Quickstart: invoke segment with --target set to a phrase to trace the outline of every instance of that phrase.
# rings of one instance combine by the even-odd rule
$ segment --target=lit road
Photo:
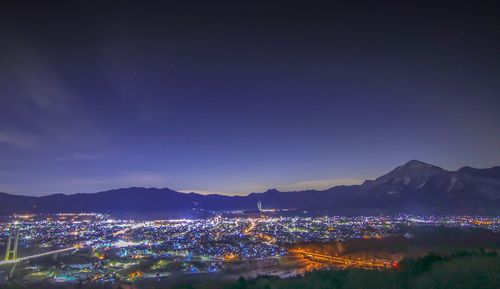
[[[333,256],[302,250],[296,249],[298,250],[290,250],[290,252],[298,254],[311,259],[315,261],[326,262],[344,266],[348,266],[368,268],[381,268],[379,269],[388,268],[392,268],[393,263],[384,260],[370,259],[366,259],[364,260],[360,259],[346,258]]]
[[[16,259],[17,260],[0,261],[0,265],[8,264],[12,264],[37,258],[38,258],[55,254],[62,253],[78,249],[78,247],[69,247],[71,248],[67,248],[53,251],[47,252],[42,253],[24,257]]]
[[[256,228],[256,224],[257,225],[255,220],[252,220],[249,226],[243,230],[243,234],[248,235],[246,236],[254,235],[254,237],[261,239],[262,242],[270,246],[278,247],[280,246],[275,245],[276,241],[277,240],[273,237],[265,234],[259,233],[255,233],[254,230]]]

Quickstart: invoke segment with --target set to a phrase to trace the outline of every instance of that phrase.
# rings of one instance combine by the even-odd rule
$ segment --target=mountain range
[[[414,213],[437,214],[469,214],[500,215],[500,166],[484,169],[479,169],[465,166],[456,171],[450,171],[417,160],[413,160],[374,180],[368,180],[359,185],[337,186],[324,190],[313,190],[284,192],[272,189],[262,193],[252,193],[245,196],[206,195],[179,192],[166,188],[149,188],[133,187],[86,194],[55,194],[41,197],[25,196],[0,193],[0,214],[27,213],[93,212],[124,216],[184,216],[199,212],[212,212],[236,210],[257,210],[256,204],[260,201],[264,209],[283,209],[305,211],[328,211],[340,214],[373,214]]]

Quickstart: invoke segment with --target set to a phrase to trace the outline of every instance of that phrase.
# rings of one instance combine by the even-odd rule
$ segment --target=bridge
[[[0,261],[0,266],[5,265],[12,265],[9,275],[9,279],[13,277],[14,271],[18,263],[46,256],[54,255],[57,256],[57,254],[75,250],[76,250],[80,247],[75,247],[77,246],[61,249],[55,250],[18,258],[19,230],[11,230],[8,237],[5,256],[3,261]],[[13,244],[12,241],[12,236],[15,235]]]
[[[397,267],[398,262],[393,262],[385,260],[377,259],[361,259],[332,256],[328,255],[301,249],[295,249],[289,251],[296,254],[301,255],[314,261],[330,263],[337,265],[349,267],[356,267],[372,269],[386,269],[393,268]]]
[[[71,247],[67,248],[51,251],[33,255],[15,259],[7,260],[0,261],[0,265],[11,264],[17,263],[30,260],[32,259],[53,255],[70,251],[79,249],[77,248],[79,247]]]

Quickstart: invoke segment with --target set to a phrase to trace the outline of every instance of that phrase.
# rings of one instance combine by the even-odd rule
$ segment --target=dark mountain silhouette
[[[57,194],[40,197],[21,196],[0,193],[0,214],[25,213],[89,212],[108,213],[118,215],[185,216],[187,212],[238,210],[256,210],[257,201],[261,201],[264,208],[305,210],[313,211],[327,210],[341,214],[406,213],[461,214],[500,214],[500,167],[485,169],[464,167],[456,171],[450,171],[419,161],[413,160],[374,180],[369,180],[360,185],[338,186],[322,191],[315,190],[284,192],[272,189],[262,193],[252,193],[246,196],[202,195],[194,193],[183,193],[164,188],[140,188],[136,187],[113,190],[89,194]]]

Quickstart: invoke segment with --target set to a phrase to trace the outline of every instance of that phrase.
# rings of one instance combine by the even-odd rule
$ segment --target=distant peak
[[[433,165],[417,160],[413,159],[409,161],[405,164],[403,166],[407,167],[412,166],[410,167],[417,166],[431,166]]]
[[[428,176],[438,174],[444,171],[442,168],[420,161],[416,160],[411,160],[403,165],[399,166],[390,172],[376,179],[388,180],[387,179],[395,178],[414,177],[419,177],[424,175]]]
[[[465,166],[461,168],[457,171],[466,171],[479,170],[470,166]]]
[[[268,190],[264,193],[275,193],[279,192],[277,189],[273,188]]]
[[[411,171],[430,170],[428,169],[437,170],[443,170],[443,169],[437,166],[427,163],[417,160],[410,160],[405,164],[397,168],[398,171]]]

